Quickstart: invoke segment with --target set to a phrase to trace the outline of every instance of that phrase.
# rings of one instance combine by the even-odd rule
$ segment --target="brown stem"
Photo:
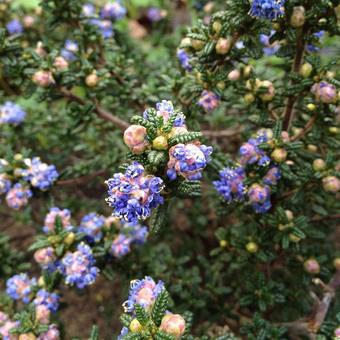
[[[323,323],[326,317],[332,301],[335,297],[336,291],[340,286],[340,270],[338,270],[331,279],[328,285],[321,283],[323,282],[319,279],[314,280],[315,283],[321,285],[324,290],[324,294],[320,300],[313,294],[315,302],[313,308],[313,312],[311,316],[300,319],[292,322],[284,323],[279,325],[288,328],[289,334],[295,335],[299,334],[304,335],[313,340],[316,339],[316,335]]]
[[[296,48],[296,52],[292,68],[292,72],[297,73],[298,73],[302,62],[305,48],[304,36],[306,32],[306,27],[304,26],[297,34]],[[288,98],[286,106],[283,117],[283,129],[287,131],[289,130],[292,121],[294,117],[294,105],[297,98],[297,96],[293,95],[292,95],[288,97]],[[292,81],[292,85],[294,85],[294,81]]]
[[[333,214],[335,215],[321,216],[316,216],[311,219],[312,222],[315,222],[327,220],[335,220],[340,219],[340,214]]]
[[[100,107],[98,103],[95,103],[95,111],[99,117],[107,121],[111,122],[121,130],[123,131],[127,128],[129,127],[129,123],[123,120],[118,117],[113,115],[109,112]],[[66,89],[61,87],[60,91],[64,96],[65,97],[72,101],[76,102],[82,105],[86,104],[85,100],[84,100]]]
[[[298,140],[308,133],[310,131],[314,124],[316,120],[317,116],[317,112],[316,112],[307,123],[303,130],[299,133],[291,138],[291,140],[292,142]]]
[[[215,130],[203,130],[202,132],[204,136],[212,138],[221,138],[232,137],[239,134],[240,132],[241,131],[239,126],[235,127],[237,128],[232,128],[228,129],[213,131]]]
[[[68,179],[64,180],[59,180],[56,184],[56,185],[61,186],[65,186],[77,184],[80,184],[89,180],[95,177],[103,176],[103,175],[107,174],[107,171],[105,170],[101,170],[94,173],[87,175],[82,176],[75,178]]]

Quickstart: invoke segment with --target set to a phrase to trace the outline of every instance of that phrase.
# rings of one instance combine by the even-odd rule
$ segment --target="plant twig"
[[[291,138],[291,140],[292,142],[298,140],[308,133],[310,131],[314,124],[316,120],[317,116],[317,112],[316,112],[307,123],[301,132]]]
[[[99,117],[107,121],[109,121],[113,123],[118,128],[123,131],[129,126],[129,123],[116,116],[113,115],[109,112],[100,107],[98,103],[95,103],[95,111]],[[82,105],[86,104],[85,100],[84,100],[70,91],[64,88],[61,88],[60,91],[64,96],[65,97],[70,100],[78,103]]]
[[[77,184],[80,184],[89,180],[96,177],[100,177],[108,173],[107,172],[106,170],[101,170],[91,174],[82,176],[75,178],[60,180],[56,182],[56,185],[61,186],[65,186]]]
[[[241,130],[239,126],[236,126],[238,127],[228,129],[213,131],[215,130],[203,130],[202,132],[204,136],[214,138],[219,138],[232,137],[239,134]]]
[[[297,33],[296,52],[292,68],[292,72],[297,73],[298,73],[302,62],[305,48],[304,35],[306,32],[306,26],[305,26]],[[283,129],[287,131],[288,131],[291,125],[291,123],[294,117],[294,105],[297,98],[297,96],[296,95],[292,95],[288,97],[288,98],[283,117]],[[292,82],[292,86],[293,84],[295,82]]]

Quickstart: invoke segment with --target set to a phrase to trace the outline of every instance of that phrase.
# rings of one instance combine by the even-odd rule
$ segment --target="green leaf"
[[[159,326],[164,315],[168,307],[169,297],[169,295],[166,289],[163,289],[159,295],[158,296],[152,309],[151,316],[157,327],[158,326]]]
[[[134,307],[135,311],[137,320],[139,321],[142,326],[145,326],[149,321],[149,317],[150,317],[148,313],[141,305],[137,304],[136,303]]]

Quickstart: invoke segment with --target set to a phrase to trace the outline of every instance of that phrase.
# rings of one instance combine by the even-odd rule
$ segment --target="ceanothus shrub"
[[[340,335],[339,302],[336,289],[340,286],[340,259],[338,251],[340,172],[339,160],[340,132],[339,30],[340,0],[236,0],[216,1],[68,0],[6,1],[0,3],[0,182],[0,268],[2,293],[0,297],[0,336],[4,340],[111,339],[315,339],[338,339]],[[91,325],[76,318],[65,321],[65,315],[83,315],[90,315]],[[75,296],[84,302],[84,309],[75,302]]]

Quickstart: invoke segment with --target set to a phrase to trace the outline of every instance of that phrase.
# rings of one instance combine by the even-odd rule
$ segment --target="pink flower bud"
[[[33,26],[35,22],[35,18],[33,16],[27,15],[25,17],[24,15],[23,21],[24,27],[29,28]]]
[[[230,72],[229,72],[228,76],[227,76],[230,81],[236,81],[240,79],[241,74],[239,70],[235,69],[233,70]]]
[[[161,322],[160,329],[161,330],[178,338],[185,332],[185,321],[183,317],[181,315],[177,314],[166,314],[163,318]]]
[[[37,71],[33,76],[32,79],[35,84],[41,87],[47,87],[50,85],[55,83],[51,72],[50,71],[40,70],[41,71]]]
[[[216,44],[216,48],[215,46],[216,52],[218,54],[227,54],[230,50],[232,46],[232,42],[231,38],[219,38]]]
[[[340,189],[340,181],[337,177],[333,176],[327,176],[322,179],[322,184],[323,188],[326,192],[337,193]]]
[[[36,314],[36,319],[39,323],[44,324],[49,324],[51,312],[47,306],[40,304],[42,305],[37,305],[35,310]]]
[[[34,334],[30,332],[31,333],[27,333],[21,334],[20,335],[18,339],[21,340],[33,340],[37,339],[35,335]]]
[[[275,162],[280,163],[284,162],[286,160],[287,156],[287,151],[285,149],[281,148],[277,148],[271,153],[271,157]]]
[[[337,94],[336,87],[333,85],[326,82],[322,82],[314,84],[311,90],[312,92],[315,96],[317,100],[327,104],[333,103],[335,102],[337,98]]]
[[[59,70],[63,70],[67,69],[69,65],[66,59],[65,59],[61,56],[57,56],[55,59],[54,64],[53,64],[56,69]]]
[[[267,88],[267,92],[261,94],[258,96],[262,99],[261,100],[265,102],[270,101],[274,98],[275,94],[275,89],[271,81],[265,80],[266,81],[262,81],[259,83],[259,87],[262,87]]]
[[[46,265],[50,263],[55,259],[53,247],[47,247],[47,248],[43,248],[38,250],[34,253],[34,258],[36,262],[42,265]]]
[[[296,6],[293,8],[293,12],[290,21],[290,23],[292,27],[297,28],[303,26],[305,22],[305,8],[302,6]]]
[[[340,337],[340,326],[336,328],[334,332],[334,334],[336,338]]]
[[[43,44],[40,40],[37,44],[35,51],[39,56],[44,57],[46,54],[46,52],[44,48],[43,49]]]
[[[145,127],[138,125],[132,125],[124,131],[124,141],[126,145],[130,148],[132,152],[136,154],[140,154],[144,152],[145,151],[149,144],[146,138],[147,136],[147,132]]]
[[[310,258],[304,262],[304,267],[306,271],[307,272],[311,274],[318,274],[320,271],[320,266],[318,262],[314,259]]]

